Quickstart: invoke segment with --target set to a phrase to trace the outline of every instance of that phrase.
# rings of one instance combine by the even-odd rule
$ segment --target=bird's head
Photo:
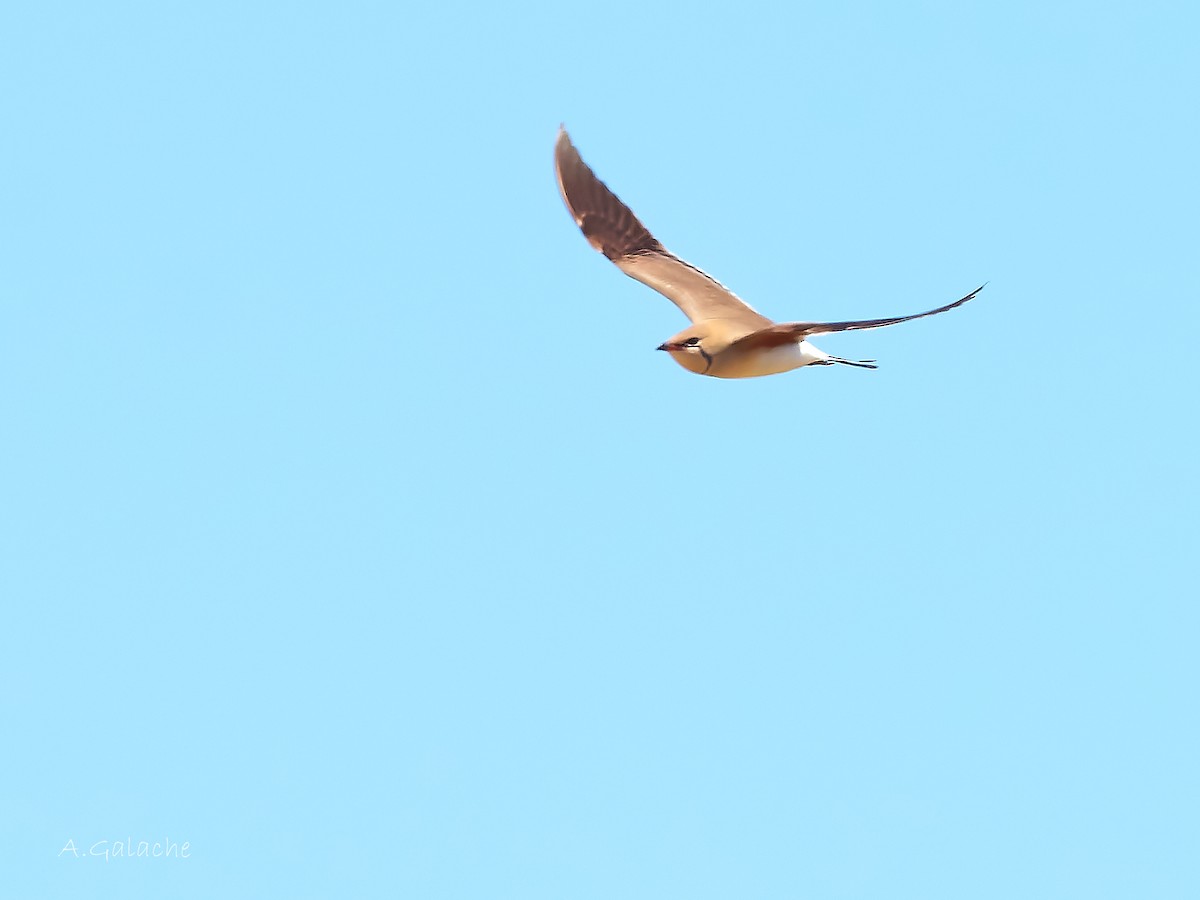
[[[696,323],[667,340],[656,349],[668,352],[676,362],[688,370],[700,374],[707,374],[710,370],[715,356],[729,346],[734,337],[728,328],[722,326],[721,320],[707,320]]]

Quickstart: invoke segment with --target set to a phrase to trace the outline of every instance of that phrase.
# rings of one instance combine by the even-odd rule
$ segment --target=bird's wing
[[[711,319],[730,319],[750,329],[760,329],[772,322],[755,311],[712,277],[667,251],[633,213],[594,173],[582,159],[565,130],[561,129],[555,146],[555,165],[559,188],[568,210],[589,242],[628,275],[666,296],[693,322]]]
[[[944,306],[924,312],[905,316],[866,320],[826,323],[810,323],[798,322],[777,324],[757,331],[740,339],[733,345],[745,349],[762,349],[796,342],[810,336],[835,332],[878,328],[937,314],[956,308],[974,298],[986,285],[981,286],[962,298]]]

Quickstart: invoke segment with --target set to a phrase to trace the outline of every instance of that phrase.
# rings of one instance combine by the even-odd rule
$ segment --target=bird
[[[852,360],[830,355],[813,345],[807,338],[823,334],[883,327],[947,312],[972,300],[987,283],[958,300],[938,308],[910,315],[842,322],[775,322],[759,313],[709,274],[668,251],[604,182],[586,165],[564,127],[560,127],[555,146],[555,168],[559,190],[569,213],[590,244],[626,274],[667,297],[691,320],[691,325],[658,346],[689,372],[731,380],[777,374],[812,365],[842,365],[871,369],[878,368],[876,360]]]

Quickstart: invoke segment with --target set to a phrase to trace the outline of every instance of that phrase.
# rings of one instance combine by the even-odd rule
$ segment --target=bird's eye
[[[700,337],[692,337],[685,342],[685,346],[697,346],[700,342]]]

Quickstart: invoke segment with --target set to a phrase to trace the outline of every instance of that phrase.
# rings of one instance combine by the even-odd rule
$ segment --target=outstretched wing
[[[974,298],[983,288],[986,283],[960,299],[941,307],[921,313],[904,316],[876,319],[826,323],[781,323],[762,329],[742,338],[733,345],[746,349],[762,349],[797,342],[807,337],[827,333],[878,328],[942,313],[962,305]]]
[[[693,322],[714,319],[734,320],[748,329],[759,329],[770,325],[771,321],[755,311],[712,277],[667,251],[631,211],[594,173],[581,157],[564,129],[560,129],[555,149],[555,165],[560,192],[569,211],[589,242],[628,275],[666,296]]]

